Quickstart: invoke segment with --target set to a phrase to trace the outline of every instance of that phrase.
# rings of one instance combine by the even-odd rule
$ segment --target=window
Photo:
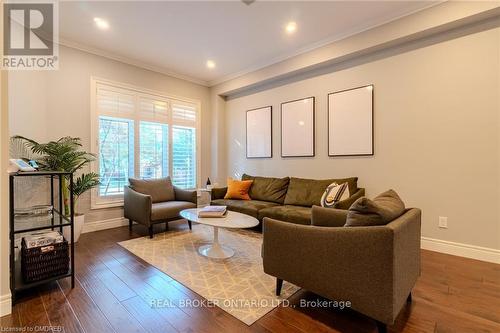
[[[101,183],[99,186],[99,196],[110,196],[123,194],[123,187],[128,184],[128,179],[129,175],[134,174],[133,153],[134,134],[133,127],[133,121],[129,120],[101,116],[99,120],[99,173],[101,177]]]
[[[159,178],[169,176],[168,167],[168,125],[159,123],[141,122],[140,125],[140,158],[139,162],[140,166],[140,177],[144,179]]]
[[[192,188],[196,186],[196,159],[195,128],[177,126],[173,126],[173,184],[182,188]]]
[[[92,208],[120,205],[123,201],[124,186],[128,185],[128,178],[132,177],[150,179],[170,176],[174,185],[183,188],[193,188],[197,187],[199,158],[198,139],[198,117],[199,103],[172,98],[114,83],[103,82],[92,79],[92,102],[93,106],[92,119],[92,134],[95,138],[95,146],[92,151],[98,156],[93,169],[101,175],[101,184],[92,194]]]

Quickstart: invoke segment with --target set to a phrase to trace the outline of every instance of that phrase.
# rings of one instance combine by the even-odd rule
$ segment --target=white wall
[[[274,88],[226,102],[225,125],[227,175],[238,177],[244,172],[256,175],[325,178],[359,176],[359,186],[367,188],[367,196],[373,196],[389,188],[394,188],[409,206],[416,206],[423,210],[422,236],[496,249],[500,249],[499,170],[500,147],[499,124],[500,102],[500,28],[452,40],[332,73]],[[375,84],[375,155],[371,157],[331,158],[327,156],[327,93],[365,84]],[[280,158],[280,103],[308,96],[316,96],[316,158]],[[267,105],[273,105],[273,139],[274,157],[270,159],[245,159],[245,110]],[[438,216],[448,216],[449,229],[438,229]]]
[[[7,71],[0,71],[0,317],[9,314],[11,311],[10,278],[9,271],[9,185],[8,176],[6,171],[8,166],[9,129],[8,114],[8,98]],[[0,15],[2,15],[2,10],[0,7]]]
[[[23,71],[13,72],[9,77],[10,131],[11,135],[19,134],[43,141],[55,139],[68,135],[81,138],[85,148],[89,151],[90,135],[90,80],[91,76],[107,79],[169,94],[199,100],[201,105],[201,179],[205,181],[209,174],[210,164],[210,98],[208,88],[200,85],[147,70],[70,48],[60,46],[60,60],[59,71]],[[86,222],[97,221],[119,217],[123,216],[121,208],[114,208],[88,211],[90,204],[90,198],[88,194],[79,201],[79,210],[86,213]]]

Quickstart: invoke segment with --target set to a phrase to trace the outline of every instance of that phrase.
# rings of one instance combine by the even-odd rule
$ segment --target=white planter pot
[[[84,221],[85,215],[81,214],[83,215],[75,215],[74,220],[74,242],[76,243],[78,240],[81,234],[84,223]],[[71,242],[70,227],[68,226],[63,228],[63,235],[66,240],[67,240],[69,244]]]

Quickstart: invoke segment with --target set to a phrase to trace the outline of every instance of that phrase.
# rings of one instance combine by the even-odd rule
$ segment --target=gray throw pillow
[[[368,226],[385,225],[402,215],[405,210],[405,206],[403,202],[395,191],[391,189],[379,195],[372,200],[365,197],[356,200],[351,206],[348,211],[345,225],[346,227],[359,226]]]
[[[150,195],[153,203],[163,202],[168,201],[175,201],[175,194],[173,185],[169,176],[165,178],[153,179],[138,179],[130,178],[129,180],[131,188],[135,191],[143,194]]]

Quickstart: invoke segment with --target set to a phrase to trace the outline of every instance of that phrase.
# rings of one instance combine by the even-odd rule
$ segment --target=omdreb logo
[[[3,48],[2,69],[11,70],[50,70],[58,68],[58,38],[57,30],[58,26],[57,13],[57,2],[4,2],[3,7],[3,28],[4,34],[3,39],[4,43]]]

